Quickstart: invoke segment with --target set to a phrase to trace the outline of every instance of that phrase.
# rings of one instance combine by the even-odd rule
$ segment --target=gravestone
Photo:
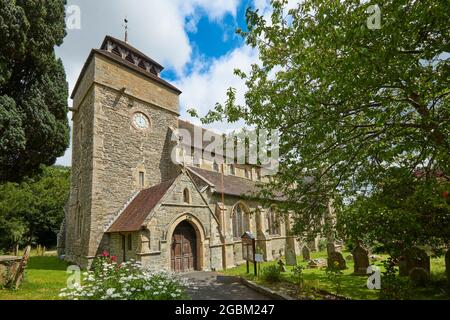
[[[429,272],[428,272],[424,269],[419,267],[415,267],[417,268],[413,268],[409,273],[409,276],[414,286],[421,287],[425,287],[429,281]]]
[[[304,245],[302,251],[303,261],[309,261],[310,259],[310,251],[308,247],[308,246]]]
[[[446,269],[447,281],[449,288],[450,286],[450,249],[448,249],[445,255],[445,263]]]
[[[307,245],[311,252],[314,252],[318,251],[318,243],[317,239],[310,241]]]
[[[284,261],[281,259],[279,259],[278,262],[279,267],[281,272],[285,272],[287,271],[285,265]]]
[[[291,266],[297,266],[297,262],[295,253],[293,249],[292,248],[288,248],[286,251],[286,265]]]
[[[327,264],[328,262],[328,267],[335,267],[340,270],[344,270],[347,269],[345,260],[340,252],[333,252],[328,255],[328,259]]]
[[[312,259],[314,260],[310,260],[308,264],[308,268],[313,269],[320,268],[326,266],[326,261],[323,259]]]
[[[405,254],[400,258],[399,265],[399,276],[409,276],[410,271],[415,268],[422,268],[430,274],[430,258],[424,250],[417,248],[412,248],[407,250]]]
[[[354,274],[357,275],[362,275],[366,276],[367,268],[369,267],[369,263],[368,250],[363,247],[361,243],[362,242],[358,242],[356,246],[352,252],[354,263]]]

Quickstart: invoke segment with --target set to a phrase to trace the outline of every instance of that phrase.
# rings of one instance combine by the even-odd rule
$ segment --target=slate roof
[[[122,57],[110,52],[105,49],[105,43],[109,40],[118,43],[132,52],[140,56],[149,61],[153,64],[159,68],[164,69],[161,65],[129,44],[122,41],[114,38],[110,36],[106,36],[101,48],[103,49],[92,49],[89,56],[84,65],[78,79],[72,92],[71,97],[73,99],[83,78],[83,76],[88,66],[90,61],[95,54],[99,54],[135,71],[142,75],[151,79],[159,83],[179,94],[183,93],[179,89],[174,86],[160,77],[139,67],[127,60],[122,58]]]
[[[220,134],[191,123],[187,121],[180,119],[178,119],[178,128],[181,129],[187,130],[190,134],[191,138],[190,145],[188,145],[187,141],[182,141],[182,145],[195,147],[194,146],[194,135],[195,129],[196,127],[199,131],[201,128],[202,136],[204,136],[206,132],[209,132],[211,138],[211,142],[204,139],[202,139],[202,150],[203,150],[211,143],[217,139],[221,139],[219,138],[225,139],[225,135],[224,134]],[[224,154],[223,150],[215,150],[217,151],[217,155],[222,155]]]
[[[222,186],[222,173],[207,170],[196,167],[190,167],[187,167],[190,172],[196,176],[201,179],[207,184],[213,187],[216,194],[222,194],[222,192],[226,195],[241,197],[243,196],[256,198],[258,197],[259,185],[262,182],[253,181],[248,179],[230,175],[223,175],[223,189]],[[277,192],[273,200],[280,201],[286,200],[282,192]]]
[[[258,190],[257,182],[247,179],[229,175],[223,175],[223,189],[222,186],[222,174],[218,172],[201,169],[197,167],[187,167],[191,172],[201,178],[206,179],[209,185],[214,187],[216,193],[223,193],[228,195],[237,196],[251,196],[257,192]]]
[[[131,232],[140,230],[145,220],[153,209],[161,200],[175,180],[175,179],[170,180],[141,191],[139,193],[125,209],[107,231],[107,233],[120,232]]]
[[[174,91],[178,94],[181,94],[181,90],[180,90],[176,87],[163,79],[143,69],[113,53],[110,53],[109,51],[97,49],[93,49],[93,51],[113,60],[131,69],[132,69],[140,74],[145,76],[161,84]]]
[[[139,50],[128,43],[126,42],[111,36],[107,35],[105,38],[101,47],[102,50],[106,50],[108,40],[119,44],[135,54],[142,57],[143,58],[159,68],[161,71],[165,68],[160,64]]]

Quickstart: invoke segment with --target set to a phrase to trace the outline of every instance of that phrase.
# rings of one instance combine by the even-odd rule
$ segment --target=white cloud
[[[226,13],[230,14],[234,17],[236,16],[237,8],[239,4],[240,0],[188,0],[190,1],[182,0],[178,0],[180,5],[181,9],[185,16],[193,15],[197,14],[195,12],[196,9],[201,9],[207,15],[210,20],[220,20]]]
[[[199,121],[190,117],[186,112],[187,109],[195,108],[200,115],[204,115],[215,106],[216,102],[225,103],[227,88],[234,87],[237,91],[237,102],[243,105],[246,88],[244,81],[234,75],[234,69],[238,68],[244,71],[248,71],[252,63],[257,63],[257,52],[245,45],[234,50],[230,53],[218,59],[203,63],[190,74],[174,83],[184,92],[180,98],[180,105],[182,117],[194,123],[199,123]],[[236,128],[241,127],[243,123],[233,124],[215,124],[206,126],[224,131]],[[205,70],[205,64],[209,66]]]
[[[69,30],[63,45],[56,50],[58,56],[63,59],[71,93],[84,62],[92,48],[98,48],[106,35],[111,35],[120,39],[124,38],[123,20],[126,16],[129,21],[129,43],[138,48],[169,69],[175,70],[183,83],[184,69],[188,63],[192,63],[193,55],[193,47],[186,32],[195,32],[197,23],[202,15],[206,15],[210,20],[219,23],[224,16],[229,14],[235,17],[240,0],[187,0],[115,0],[113,4],[108,0],[85,1],[81,0],[68,0],[68,5],[78,5],[81,10],[81,30]],[[71,150],[69,149],[64,157],[58,159],[57,164],[70,165],[70,158]],[[184,95],[196,95],[188,89]],[[193,61],[194,65],[201,65],[203,61]],[[218,87],[213,94],[217,96],[220,92]],[[198,82],[203,78],[198,73]],[[220,70],[218,62],[216,74]],[[207,102],[215,100],[211,96]],[[232,66],[230,70],[235,67],[240,66],[237,64]],[[225,90],[229,85],[223,85]]]

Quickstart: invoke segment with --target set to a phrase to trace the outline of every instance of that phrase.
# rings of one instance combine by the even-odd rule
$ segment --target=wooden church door
[[[176,228],[174,232],[172,237],[171,252],[171,269],[176,272],[183,272],[192,271],[197,269],[196,252],[196,234],[194,229],[189,222],[184,221],[179,224]]]

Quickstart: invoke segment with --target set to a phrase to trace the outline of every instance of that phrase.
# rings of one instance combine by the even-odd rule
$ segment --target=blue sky
[[[254,7],[253,1],[247,0],[238,2],[237,12],[235,16],[228,12],[223,17],[220,21],[216,21],[209,19],[206,12],[202,12],[201,17],[196,25],[196,29],[192,31],[187,31],[190,43],[193,45],[194,55],[200,56],[204,59],[209,60],[216,59],[229,53],[235,49],[243,45],[243,38],[235,33],[237,27],[244,29],[246,25],[245,16],[245,12],[248,7]],[[168,69],[163,75],[165,79],[173,81],[177,80],[177,75],[174,69]],[[195,58],[186,66],[186,72],[191,72]]]
[[[69,0],[67,5],[79,7],[81,28],[69,30],[62,46],[56,49],[56,53],[63,60],[71,92],[90,50],[100,46],[105,36],[109,35],[122,39],[124,35],[123,20],[126,16],[129,21],[129,43],[159,62],[165,67],[162,77],[175,85],[183,91],[180,100],[181,118],[197,123],[199,119],[192,119],[186,113],[187,109],[196,108],[200,114],[204,114],[218,102],[224,102],[226,91],[231,86],[238,90],[238,101],[242,103],[246,85],[232,73],[236,67],[247,71],[251,64],[257,62],[257,52],[246,46],[241,37],[235,34],[236,27],[245,28],[245,12],[248,7],[258,8],[262,13],[267,13],[270,7],[268,0],[100,0],[93,1],[80,0]],[[219,123],[208,127],[225,131],[242,125]],[[64,156],[56,162],[62,165],[71,165],[71,147]],[[71,119],[71,113],[67,116]]]

